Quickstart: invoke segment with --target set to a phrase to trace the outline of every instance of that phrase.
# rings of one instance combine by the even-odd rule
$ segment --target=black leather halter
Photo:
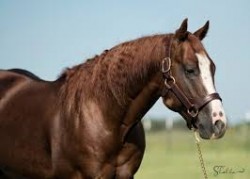
[[[197,117],[202,108],[208,104],[210,102],[214,100],[222,100],[219,94],[217,93],[208,94],[208,95],[202,98],[199,98],[194,100],[186,96],[184,92],[180,89],[176,83],[175,78],[172,76],[171,71],[171,61],[170,57],[167,57],[162,60],[162,72],[164,80],[165,88],[162,95],[165,96],[168,91],[174,92],[173,93],[185,107],[187,109],[182,114],[185,118],[189,119],[188,123],[187,124],[190,129],[195,126],[194,124]]]

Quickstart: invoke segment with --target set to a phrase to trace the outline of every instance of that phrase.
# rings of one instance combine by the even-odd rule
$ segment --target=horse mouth
[[[219,139],[223,137],[225,135],[226,129],[227,128],[226,125],[219,121],[214,124],[208,127],[204,127],[204,125],[200,124],[198,124],[196,129],[194,130],[199,133],[199,136],[203,139],[207,140],[214,139]]]
[[[198,132],[200,137],[203,139],[208,140],[212,137],[212,133],[203,126],[204,125],[199,124],[196,130],[196,132]]]

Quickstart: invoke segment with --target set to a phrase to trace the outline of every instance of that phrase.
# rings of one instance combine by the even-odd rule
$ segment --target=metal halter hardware
[[[192,121],[197,118],[198,115],[201,109],[205,106],[210,102],[217,99],[220,100],[222,100],[219,95],[218,93],[213,93],[206,96],[205,97],[193,100],[193,99],[187,97],[183,91],[179,88],[174,77],[171,73],[171,66],[172,66],[170,57],[167,57],[162,60],[162,72],[164,80],[164,84],[166,88],[165,88],[163,92],[163,96],[165,96],[169,90],[170,91],[174,93],[174,94],[186,108],[185,117],[189,118]],[[192,126],[192,124],[188,124],[189,128],[193,127]]]

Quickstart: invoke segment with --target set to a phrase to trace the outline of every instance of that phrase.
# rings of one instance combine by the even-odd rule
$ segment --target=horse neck
[[[120,45],[117,48],[111,49],[110,53],[108,53],[106,59],[112,61],[109,65],[109,70],[107,76],[107,82],[111,91],[113,95],[116,99],[118,104],[125,107],[130,104],[131,100],[132,102],[148,84],[161,69],[161,62],[164,57],[166,57],[166,47],[168,50],[168,45],[167,45],[170,40],[170,35],[156,35],[158,36],[147,37]]]
[[[122,109],[123,115],[121,118],[122,122],[126,127],[128,129],[140,120],[159,98],[162,90],[163,82],[161,71],[161,63],[163,58],[166,57],[169,47],[171,35],[163,36],[156,36],[148,38],[142,39],[139,46],[135,46],[139,44],[126,44],[119,49],[114,49],[116,53],[111,55],[117,55],[114,61],[111,65],[107,80],[113,95],[117,101],[117,105],[120,105]],[[109,55],[106,56],[109,58]]]
[[[70,70],[66,71],[66,81],[62,88],[62,93],[63,99],[62,103],[67,114],[80,117],[80,116],[84,116],[84,107],[87,101],[91,101],[99,107],[103,117],[113,121],[109,121],[112,125],[123,122],[125,124],[129,126],[136,121],[140,120],[156,101],[160,96],[162,79],[161,70],[161,61],[166,55],[169,47],[171,35],[156,35],[158,36],[146,37],[119,45],[87,62],[83,65],[79,65]]]

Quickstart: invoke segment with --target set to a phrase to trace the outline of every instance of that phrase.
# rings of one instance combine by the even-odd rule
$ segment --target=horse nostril
[[[217,130],[221,131],[223,128],[224,130],[225,124],[222,120],[217,120],[214,125],[217,129]]]

